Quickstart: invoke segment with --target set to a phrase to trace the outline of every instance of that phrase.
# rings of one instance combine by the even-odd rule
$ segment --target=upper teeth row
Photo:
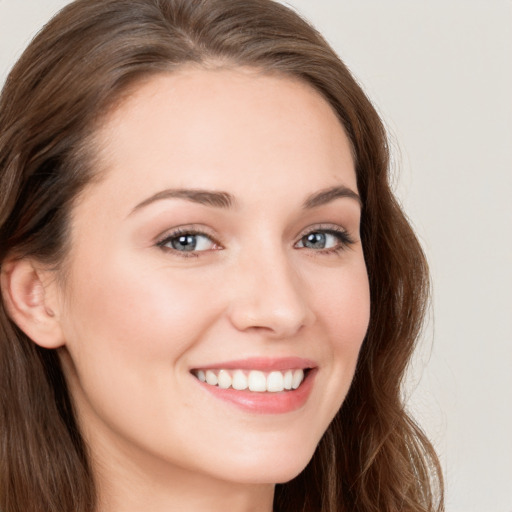
[[[273,371],[267,374],[261,371],[253,370],[248,372],[248,374],[241,370],[228,371],[224,369],[218,370],[199,370],[194,373],[199,380],[213,386],[217,386],[224,389],[232,388],[236,390],[243,390],[248,389],[255,392],[280,392],[286,390],[297,389],[304,379],[304,372],[302,369],[282,371]]]

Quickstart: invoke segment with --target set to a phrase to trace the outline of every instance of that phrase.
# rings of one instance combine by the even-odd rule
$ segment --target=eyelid
[[[298,240],[311,233],[318,232],[331,232],[335,234],[340,234],[349,235],[349,230],[343,227],[338,224],[324,223],[317,224],[311,225],[305,228],[301,231],[297,237]]]

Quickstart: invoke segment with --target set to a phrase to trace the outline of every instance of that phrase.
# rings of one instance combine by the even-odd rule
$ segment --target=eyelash
[[[309,249],[317,254],[326,255],[337,254],[345,250],[355,243],[353,239],[345,229],[331,226],[327,227],[318,226],[307,230],[299,237],[299,241],[294,244],[294,248],[299,243],[303,243],[306,237],[313,234],[320,234],[333,236],[338,240],[338,244],[334,247],[325,249]],[[222,245],[211,235],[201,230],[193,228],[177,228],[156,242],[156,245],[166,252],[170,252],[184,258],[199,257],[201,252],[208,252],[208,250],[196,251],[179,251],[166,245],[181,236],[202,236],[207,238],[215,245],[222,248]],[[301,247],[298,249],[308,249],[307,247]]]

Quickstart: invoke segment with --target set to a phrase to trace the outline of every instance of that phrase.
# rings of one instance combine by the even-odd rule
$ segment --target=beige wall
[[[377,105],[401,151],[394,152],[401,171],[396,190],[419,233],[431,263],[434,285],[433,321],[425,334],[422,349],[411,373],[408,391],[410,405],[437,445],[446,472],[448,512],[512,512],[512,16],[512,2],[506,0],[294,0],[289,2],[314,22],[349,65]],[[61,0],[0,0],[0,82],[26,43],[52,12],[68,2]]]

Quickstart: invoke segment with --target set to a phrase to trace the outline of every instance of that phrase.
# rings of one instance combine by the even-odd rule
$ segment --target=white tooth
[[[206,373],[205,378],[206,376],[206,382],[211,385],[216,385],[218,384],[218,380],[217,377],[213,371],[209,370],[207,370]]]
[[[259,371],[254,371],[254,370],[249,373],[248,382],[248,386],[250,391],[257,392],[266,392],[266,378],[263,372]]]
[[[219,371],[218,376],[218,386],[223,389],[227,389],[231,387],[232,381],[232,379],[230,375],[227,371],[223,369]]]
[[[302,382],[304,378],[304,371],[301,369],[297,370],[295,370],[293,374],[292,389],[297,389],[300,385]]]
[[[282,373],[279,371],[273,371],[268,375],[266,389],[270,392],[280,392],[284,390],[284,379]]]
[[[284,380],[284,389],[289,390],[293,389],[292,388],[293,376],[293,372],[290,370],[289,370],[285,373]]]
[[[232,381],[232,387],[236,390],[243,390],[247,389],[248,385],[248,380],[246,376],[243,371],[239,370],[236,370],[233,376]]]
[[[197,373],[197,378],[202,382],[206,382],[206,377],[204,371],[200,370]]]

